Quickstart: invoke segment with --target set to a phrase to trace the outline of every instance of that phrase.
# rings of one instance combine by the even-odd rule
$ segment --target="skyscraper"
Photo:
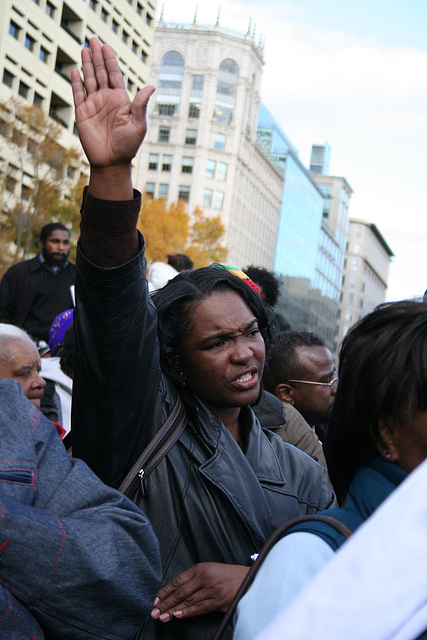
[[[190,215],[198,205],[208,215],[220,215],[226,230],[224,244],[229,250],[228,262],[240,268],[252,262],[273,269],[283,183],[283,166],[257,137],[257,117],[260,100],[259,91],[263,62],[263,46],[255,42],[253,35],[233,32],[218,25],[170,24],[162,20],[157,24],[150,81],[158,88],[149,106],[149,128],[141,154],[137,182],[138,187],[155,197],[164,197],[170,202],[186,200]]]

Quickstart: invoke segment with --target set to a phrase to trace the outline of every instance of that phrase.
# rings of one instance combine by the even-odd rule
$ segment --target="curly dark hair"
[[[178,253],[173,255],[169,254],[167,256],[169,266],[170,265],[179,272],[186,270],[191,270],[194,268],[194,264],[192,260],[186,254],[182,254]]]
[[[357,323],[345,337],[340,353],[339,383],[331,416],[325,446],[325,451],[330,477],[339,501],[343,502],[355,473],[374,455],[380,455],[377,447],[384,447],[380,433],[381,422],[388,418],[409,429],[412,421],[417,414],[427,410],[427,303],[404,301],[381,305]]]
[[[152,295],[152,299],[156,307],[158,315],[158,334],[160,349],[161,366],[164,372],[171,381],[178,384],[185,382],[185,374],[182,369],[181,360],[181,346],[184,339],[189,333],[193,325],[192,318],[192,312],[196,306],[213,294],[222,291],[234,291],[239,295],[251,310],[257,319],[260,331],[264,339],[267,349],[275,334],[273,326],[274,316],[273,312],[264,302],[261,297],[242,280],[224,268],[210,266],[190,271],[183,271]]]
[[[297,331],[294,330],[281,333],[269,350],[264,372],[263,379],[264,386],[266,390],[274,394],[276,389],[279,384],[291,379],[297,379],[303,377],[305,373],[300,364],[296,348],[302,346],[325,346],[324,342],[320,337],[313,333],[305,331]]]
[[[280,284],[278,278],[270,271],[264,268],[252,266],[249,266],[243,270],[263,291],[265,295],[265,299],[268,304],[273,307],[276,303],[278,299],[280,291]]]

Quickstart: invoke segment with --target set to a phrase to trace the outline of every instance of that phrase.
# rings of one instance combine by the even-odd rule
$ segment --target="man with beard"
[[[62,312],[74,306],[74,298],[73,291],[75,275],[75,265],[68,262],[70,243],[69,231],[62,223],[52,223],[43,227],[40,234],[40,254],[34,258],[14,265],[5,273],[0,285],[0,322],[14,324],[23,328],[29,333],[39,346],[41,342],[48,342],[49,330],[54,319]]]

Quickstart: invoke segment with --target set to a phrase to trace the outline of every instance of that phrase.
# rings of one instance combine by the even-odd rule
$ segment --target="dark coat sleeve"
[[[118,487],[129,469],[151,439],[159,425],[155,415],[158,404],[160,379],[159,352],[157,337],[157,313],[149,297],[145,275],[144,240],[136,231],[135,226],[140,204],[139,199],[125,203],[96,200],[88,196],[85,200],[81,229],[82,233],[77,259],[75,328],[77,345],[73,389],[72,427],[73,455],[83,458],[102,480],[111,486]],[[107,268],[98,266],[88,259],[87,252],[94,261],[114,264],[122,254],[129,259],[129,247],[136,237],[137,253],[124,264]],[[100,248],[102,255],[97,254]]]

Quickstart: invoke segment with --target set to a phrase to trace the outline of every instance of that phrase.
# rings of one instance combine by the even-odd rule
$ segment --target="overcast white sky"
[[[345,177],[354,191],[350,206],[350,216],[376,224],[395,255],[390,271],[387,299],[392,300],[422,295],[427,288],[427,178],[426,174],[427,144],[427,0],[321,0],[283,0],[247,1],[228,0],[216,5],[206,0],[165,0],[158,8],[158,15],[164,6],[164,20],[168,22],[192,22],[198,4],[197,23],[214,24],[220,7],[220,25],[246,33],[250,17],[256,26],[256,37],[265,39],[265,63],[261,88],[262,100],[298,150],[303,163],[308,167],[311,144],[328,141],[332,148],[330,174]]]

